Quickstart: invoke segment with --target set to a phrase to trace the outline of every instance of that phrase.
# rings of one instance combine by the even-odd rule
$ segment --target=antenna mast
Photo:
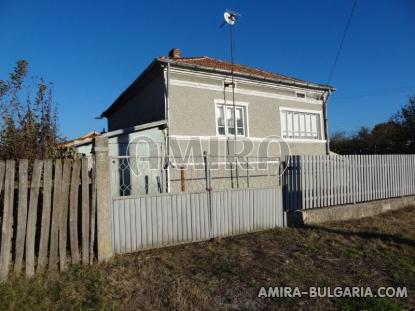
[[[230,49],[231,63],[231,77],[232,97],[233,111],[234,133],[234,138],[235,142],[234,149],[234,154],[236,150],[237,130],[236,110],[235,101],[235,93],[234,70],[234,48],[233,27],[231,27],[235,24],[237,15],[238,16],[242,16],[240,14],[230,10],[226,10],[224,14],[224,20],[225,20],[221,26],[222,27],[226,24],[230,25],[229,26]],[[226,115],[226,111],[224,111],[225,116]],[[227,86],[225,82],[225,87]]]

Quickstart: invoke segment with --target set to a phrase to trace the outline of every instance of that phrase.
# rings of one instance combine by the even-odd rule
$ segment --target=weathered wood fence
[[[77,160],[36,160],[32,163],[27,160],[12,161],[0,161],[0,206],[1,228],[0,267],[0,280],[6,279],[10,271],[20,272],[24,269],[26,275],[31,276],[37,271],[53,270],[58,268],[62,271],[66,269],[68,263],[75,263],[90,264],[96,256],[95,248],[96,208],[97,197],[93,159],[84,158]]]
[[[415,195],[415,155],[345,155],[341,156],[333,155],[313,155],[308,156],[290,156],[286,162],[284,198],[286,210],[293,210],[315,208],[354,203],[412,195]]]

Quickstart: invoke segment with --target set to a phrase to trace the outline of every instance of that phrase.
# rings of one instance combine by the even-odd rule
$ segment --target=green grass
[[[59,275],[55,274],[42,275],[34,278],[29,278],[12,276],[11,280],[0,285],[0,301],[2,310],[109,310],[114,310],[119,309],[116,302],[112,300],[108,291],[109,289],[106,283],[105,272],[99,269],[77,266],[72,266],[69,270]]]
[[[415,305],[415,206],[368,219],[300,228],[280,229],[228,238],[211,242],[197,243],[118,256],[109,262],[91,267],[73,266],[64,273],[39,275],[31,279],[16,276],[0,286],[0,310],[128,310],[145,309],[149,310],[272,309],[290,310],[295,309],[322,310],[394,310],[409,309]],[[329,287],[368,286],[374,289],[385,286],[406,286],[409,298],[284,298],[262,299],[257,297],[261,286],[292,286],[305,290],[312,286]]]

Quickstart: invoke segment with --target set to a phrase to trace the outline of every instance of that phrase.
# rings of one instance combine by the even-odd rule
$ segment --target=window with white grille
[[[321,121],[320,114],[318,113],[303,112],[295,111],[281,110],[281,121],[282,137],[292,139],[313,139],[317,140],[322,139],[321,130]]]

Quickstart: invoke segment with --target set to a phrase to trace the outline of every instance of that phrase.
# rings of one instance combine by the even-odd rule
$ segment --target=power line
[[[352,92],[340,93],[336,94],[336,96],[331,100],[344,100],[358,98],[367,97],[378,96],[396,93],[400,93],[406,90],[413,90],[415,93],[415,86],[404,86],[400,87],[392,88],[388,88],[373,90],[368,90]]]
[[[336,92],[336,94],[342,97],[346,95],[346,96],[353,95],[360,95],[368,93],[374,93],[386,91],[391,91],[409,89],[414,89],[415,91],[415,85],[401,85],[403,86],[398,86],[386,88],[368,89],[358,90],[347,92]]]
[[[329,85],[331,81],[335,68],[339,59],[342,48],[351,22],[352,17],[354,13],[357,2],[357,0],[355,0],[352,7],[351,11],[346,24],[343,34],[334,62],[330,71],[329,77],[327,83],[327,85]]]
[[[333,64],[326,84],[329,85],[331,82],[332,77],[339,58],[350,24],[352,17],[354,13],[357,2],[357,0],[355,0],[352,7],[350,14],[347,21],[339,47]],[[323,105],[323,110],[324,122],[325,126],[324,128],[324,132],[326,139],[326,155],[330,154],[330,141],[328,133],[328,126],[327,109],[327,105],[328,97],[329,97],[331,93],[331,89],[328,89],[323,95],[322,93]]]

